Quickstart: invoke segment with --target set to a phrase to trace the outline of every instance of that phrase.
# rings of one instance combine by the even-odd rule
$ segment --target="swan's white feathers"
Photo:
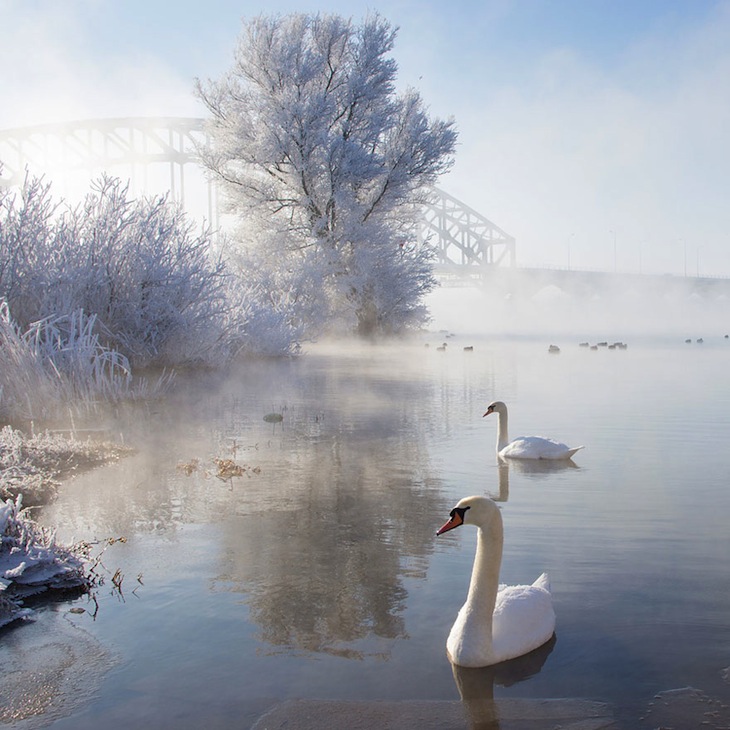
[[[550,460],[569,459],[584,446],[569,447],[565,444],[548,438],[537,436],[526,437],[520,436],[509,443],[503,449],[498,452],[500,457],[505,458],[540,459]]]
[[[553,636],[556,621],[547,573],[543,573],[532,585],[500,585],[493,615],[490,656],[485,656],[484,647],[489,645],[488,625],[474,620],[466,603],[460,610],[447,640],[447,652],[452,662],[464,667],[477,667],[491,665],[524,655],[545,644]]]
[[[493,616],[492,635],[494,659],[498,662],[528,653],[541,646],[552,637],[555,627],[555,615],[548,583],[548,589],[541,587],[538,583],[544,576],[547,582],[547,575],[543,574],[533,585],[500,586]]]

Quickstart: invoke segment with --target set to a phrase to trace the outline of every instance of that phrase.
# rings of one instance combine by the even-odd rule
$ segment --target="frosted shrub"
[[[261,300],[251,299],[249,308],[243,324],[240,341],[239,354],[266,356],[280,356],[293,355],[299,352],[300,329],[293,324],[291,314],[287,309],[277,308],[273,306],[269,307],[262,303],[265,297],[261,294]]]
[[[179,207],[161,197],[130,201],[127,197],[127,189],[119,180],[105,177],[95,184],[84,205],[67,216],[59,230],[64,255],[57,272],[65,288],[74,291],[74,304],[97,316],[105,329],[109,344],[126,354],[135,365],[171,366],[201,362],[214,362],[226,352],[222,324],[227,308],[224,292],[225,274],[222,261],[212,259],[209,232],[193,235],[193,227]]]
[[[43,310],[49,272],[54,269],[55,237],[53,217],[57,209],[50,197],[50,185],[38,178],[26,177],[25,184],[16,195],[5,190],[0,198],[0,297],[10,303],[16,321],[24,327],[50,313]]]
[[[222,261],[212,258],[209,231],[193,234],[193,227],[180,208],[163,197],[129,200],[127,187],[120,180],[104,176],[94,184],[83,205],[58,215],[58,209],[51,202],[49,188],[36,179],[28,179],[19,197],[7,196],[0,200],[0,261],[5,262],[0,272],[0,295],[5,297],[18,324],[24,329],[40,319],[81,310],[96,318],[95,331],[103,344],[125,355],[135,365],[144,367],[216,362],[227,354],[225,334],[222,328],[228,305],[225,295],[225,273]]]
[[[40,416],[49,406],[58,402],[58,378],[55,374],[50,377],[41,355],[30,340],[25,338],[11,317],[6,301],[0,304],[0,419],[5,421]]]
[[[231,272],[230,287],[228,296],[233,314],[228,323],[229,335],[235,354],[262,356],[290,356],[298,353],[304,333],[302,299],[312,299],[300,296],[305,285],[305,275],[302,270],[290,272],[284,267],[269,265],[259,256],[251,257],[240,251],[234,252],[229,251],[228,265]]]
[[[300,333],[302,288],[286,271],[263,274],[260,265],[225,262],[214,250],[208,230],[196,234],[182,211],[163,197],[130,201],[127,187],[117,179],[101,177],[83,204],[69,211],[52,202],[49,185],[29,176],[19,193],[0,190],[0,296],[8,305],[0,315],[3,341],[11,343],[8,351],[0,353],[0,362],[7,366],[0,375],[0,414],[40,417],[43,403],[63,400],[72,393],[83,398],[119,398],[130,389],[130,366],[168,368],[192,365],[219,366],[238,353],[287,355],[297,350]],[[139,394],[142,383],[135,381],[135,392]]]

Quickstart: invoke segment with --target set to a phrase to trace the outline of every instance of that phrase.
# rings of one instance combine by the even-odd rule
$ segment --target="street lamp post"
[[[684,276],[686,279],[687,275],[687,252],[686,243],[685,239],[681,238],[678,240],[683,244],[684,262]]]
[[[610,232],[613,236],[614,259],[614,273],[618,272],[617,271],[617,251],[616,238],[616,234],[615,230],[610,230]]]
[[[575,233],[571,233],[568,241],[567,252],[567,267],[570,272],[571,269],[571,244],[573,239],[575,235]]]

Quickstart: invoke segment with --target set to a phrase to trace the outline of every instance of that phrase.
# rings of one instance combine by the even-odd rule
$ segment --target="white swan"
[[[569,447],[565,444],[548,438],[536,436],[526,437],[522,436],[510,441],[508,435],[508,414],[506,405],[501,401],[495,401],[488,406],[484,416],[496,412],[498,416],[497,452],[501,458],[557,460],[571,459],[576,452],[584,447]]]
[[[464,524],[473,524],[478,528],[477,549],[467,599],[458,614],[447,641],[447,653],[452,663],[466,667],[481,667],[495,664],[527,654],[550,640],[554,633],[555,618],[548,576],[545,572],[531,585],[510,586],[498,585],[503,543],[503,528],[500,510],[492,500],[482,496],[472,496],[460,500],[450,514],[450,519],[438,530],[437,536]]]

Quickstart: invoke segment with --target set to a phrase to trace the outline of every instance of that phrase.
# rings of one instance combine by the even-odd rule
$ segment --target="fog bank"
[[[598,340],[623,340],[633,336],[697,338],[723,338],[730,330],[730,281],[684,279],[677,277],[608,277],[597,285],[575,287],[534,280],[523,286],[498,277],[467,287],[442,285],[426,299],[432,316],[431,328],[460,334],[506,336],[538,336],[543,337],[572,336],[594,342]]]

